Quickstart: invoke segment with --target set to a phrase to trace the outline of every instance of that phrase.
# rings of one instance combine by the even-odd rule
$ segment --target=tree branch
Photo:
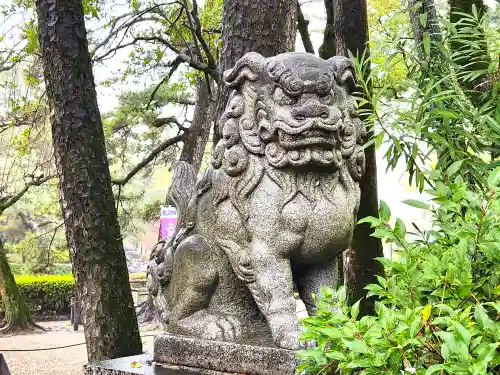
[[[27,192],[31,187],[35,186],[39,186],[51,179],[55,178],[55,176],[51,175],[44,177],[43,175],[29,182],[17,193],[12,195],[8,195],[0,198],[0,214],[20,200]]]
[[[156,94],[163,84],[167,83],[169,81],[173,74],[178,68],[181,63],[181,60],[178,55],[173,61],[169,63],[170,68],[169,72],[160,82],[154,89],[151,94],[149,100],[147,104],[146,109],[148,109]]]
[[[112,184],[119,186],[123,186],[129,182],[138,172],[146,166],[152,161],[163,151],[169,147],[183,140],[186,133],[167,139],[163,142],[153,149],[150,154],[134,167],[126,176],[121,179],[112,180]]]
[[[310,36],[309,29],[308,31],[309,20],[306,20],[302,12],[300,4],[297,1],[297,7],[298,19],[297,28],[301,36],[305,51],[313,54],[315,53],[313,45]]]

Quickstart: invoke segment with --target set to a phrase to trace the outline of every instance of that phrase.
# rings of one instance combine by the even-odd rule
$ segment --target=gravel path
[[[0,337],[0,352],[2,352],[12,375],[79,375],[83,374],[82,366],[86,363],[87,357],[85,344],[63,349],[26,352],[3,352],[3,350],[42,348],[47,348],[77,344],[85,342],[82,327],[78,332],[74,332],[69,322],[44,322],[39,324],[48,331],[40,333],[28,334],[5,337]],[[153,342],[153,337],[143,337],[143,349],[151,354]],[[141,332],[142,335],[152,334],[152,332]]]

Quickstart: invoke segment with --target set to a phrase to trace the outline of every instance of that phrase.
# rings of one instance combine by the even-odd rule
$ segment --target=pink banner
[[[176,208],[172,206],[161,207],[160,226],[160,232],[162,238],[168,238],[174,234],[177,220],[177,215]]]

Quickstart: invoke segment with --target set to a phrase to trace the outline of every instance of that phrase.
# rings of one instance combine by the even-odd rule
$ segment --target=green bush
[[[70,302],[71,298],[74,294],[75,281],[72,275],[43,275],[39,276],[28,275],[24,276],[16,276],[15,279],[20,291],[33,314],[37,315],[54,314],[70,314]],[[0,310],[2,309],[0,300]]]
[[[388,206],[382,202],[380,209],[380,218],[370,217],[360,220],[375,228],[374,236],[396,245],[397,260],[379,259],[385,268],[385,277],[378,276],[378,283],[367,286],[367,298],[374,296],[378,298],[375,315],[358,318],[359,301],[350,307],[346,302],[346,292],[343,287],[337,292],[324,287],[317,301],[317,314],[304,320],[305,331],[301,339],[317,341],[317,347],[301,351],[298,356],[302,361],[301,370],[309,374],[315,374],[336,365],[345,374],[405,374],[430,375],[434,374],[471,375],[499,374],[500,368],[500,220],[500,167],[490,174],[483,191],[471,191],[461,175],[455,178],[456,171],[449,171],[446,184],[438,181],[429,192],[433,197],[433,204],[409,200],[408,205],[430,211],[433,218],[433,229],[426,231],[414,226],[415,233],[408,233],[402,221],[397,219],[394,225],[389,224],[391,213]]]
[[[52,274],[57,275],[70,275],[72,272],[72,265],[69,263],[55,263],[53,266]]]
[[[26,274],[27,270],[25,265],[20,263],[9,263],[11,270],[14,275],[22,275]]]
[[[132,282],[132,280],[137,280],[146,279],[146,272],[138,272],[136,273],[131,273],[129,274],[129,278]]]

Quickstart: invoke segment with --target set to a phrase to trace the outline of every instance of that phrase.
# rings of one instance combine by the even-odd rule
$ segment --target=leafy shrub
[[[13,274],[16,275],[23,275],[27,273],[26,267],[24,264],[16,263],[11,263],[9,262],[10,267]]]
[[[52,273],[55,275],[70,275],[72,272],[72,265],[69,263],[55,263],[53,267],[53,269]]]
[[[146,279],[146,273],[144,272],[138,272],[136,273],[130,273],[129,275],[129,279],[132,280],[137,280]]]
[[[25,276],[16,276],[15,279],[21,293],[33,314],[40,315],[55,313],[60,314],[69,314],[70,310],[70,302],[71,298],[74,294],[75,281],[72,275],[43,275],[39,276],[27,275]],[[2,308],[0,300],[0,310]]]
[[[454,178],[450,170],[447,184],[438,180],[429,193],[433,196],[432,205],[418,201],[406,202],[411,206],[430,211],[433,218],[433,229],[426,231],[414,226],[415,233],[408,233],[402,221],[397,219],[394,226],[389,224],[391,213],[389,207],[382,202],[380,210],[380,218],[369,217],[359,221],[369,223],[375,230],[374,235],[397,246],[398,260],[378,259],[384,265],[386,277],[378,276],[378,283],[367,286],[367,297],[377,296],[376,315],[358,318],[359,301],[350,307],[346,302],[344,287],[335,292],[324,287],[316,303],[317,314],[304,320],[305,331],[301,338],[305,340],[316,340],[317,347],[301,351],[298,356],[303,362],[300,369],[306,373],[317,373],[336,365],[346,374],[435,374],[472,375],[500,373],[500,302],[500,168],[491,173],[482,191],[473,192],[461,176]]]

